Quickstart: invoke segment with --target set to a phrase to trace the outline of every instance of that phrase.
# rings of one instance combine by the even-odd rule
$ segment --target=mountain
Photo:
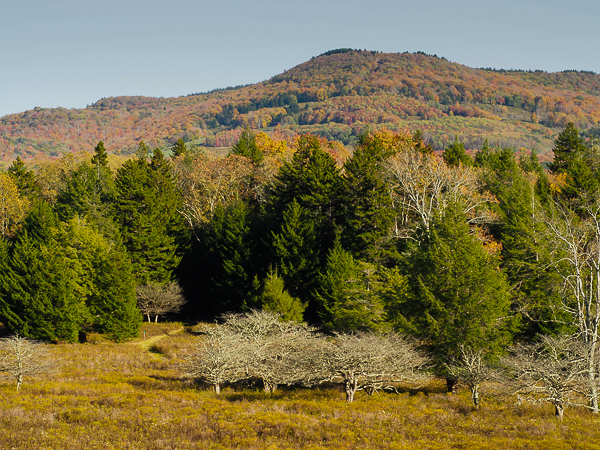
[[[470,68],[433,55],[421,53],[386,53],[345,49],[325,53],[261,83],[174,98],[130,97],[103,98],[85,109],[39,108],[0,118],[0,160],[7,162],[19,155],[25,159],[43,156],[56,156],[69,151],[91,150],[101,139],[112,153],[129,154],[141,139],[151,146],[168,147],[180,138],[210,147],[227,147],[236,141],[244,123],[255,129],[268,131],[277,128],[283,136],[309,132],[351,144],[366,127],[386,126],[392,129],[421,129],[437,150],[444,148],[457,136],[471,149],[480,148],[486,138],[492,144],[537,150],[543,156],[549,157],[555,136],[568,122],[572,122],[587,135],[600,136],[600,75],[590,72],[569,71],[554,73],[539,71],[513,71]]]

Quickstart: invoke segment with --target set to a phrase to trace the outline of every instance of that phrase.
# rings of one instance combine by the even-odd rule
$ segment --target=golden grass
[[[145,324],[147,339],[158,338],[146,349],[141,338],[131,343],[115,344],[97,339],[93,343],[55,345],[55,352],[62,365],[57,372],[38,379],[27,380],[19,394],[11,380],[0,383],[0,449],[353,449],[543,449],[600,448],[600,419],[583,410],[567,409],[563,423],[554,420],[552,406],[517,405],[488,399],[478,411],[471,408],[466,391],[454,397],[446,394],[442,383],[433,383],[420,391],[370,396],[360,392],[353,404],[346,404],[342,393],[336,389],[310,390],[281,390],[269,396],[256,389],[227,389],[219,396],[180,375],[178,368],[181,358],[198,337],[185,331],[175,332],[182,324]]]

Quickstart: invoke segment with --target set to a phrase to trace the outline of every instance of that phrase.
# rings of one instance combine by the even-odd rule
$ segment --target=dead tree
[[[491,379],[495,378],[495,373],[488,365],[485,360],[485,355],[483,349],[475,350],[467,346],[461,345],[459,348],[459,356],[453,359],[446,365],[446,369],[450,377],[467,386],[471,392],[471,396],[474,406],[478,409],[480,401],[479,390],[482,383]]]
[[[428,366],[429,359],[418,351],[415,346],[396,334],[383,335],[371,333],[356,333],[352,334],[337,334],[330,340],[323,343],[321,350],[313,355],[312,367],[315,372],[314,378],[344,385],[347,402],[352,402],[357,391],[365,389],[369,394],[402,382],[412,382],[424,380],[426,376],[423,370]]]
[[[514,394],[523,395],[525,399],[535,402],[548,402],[554,405],[556,418],[562,421],[565,406],[569,405],[578,406],[594,409],[594,404],[581,403],[582,396],[589,398],[590,388],[588,353],[585,343],[573,336],[563,336],[557,337],[543,336],[538,344],[520,345],[514,348],[509,356],[501,360],[507,368],[508,372],[504,381],[506,388]]]
[[[136,288],[137,301],[140,312],[147,317],[150,323],[153,316],[156,323],[159,316],[163,316],[169,313],[177,313],[186,302],[181,289],[177,283],[169,283],[165,285],[154,283],[150,283],[145,285],[141,285]]]
[[[220,395],[221,387],[224,383],[233,383],[248,377],[247,359],[246,357],[248,350],[246,342],[239,333],[232,332],[230,328],[223,325],[216,325],[212,326],[203,326],[200,331],[204,333],[196,347],[193,354],[185,357],[185,361],[181,367],[187,376],[195,378],[213,386],[215,393]]]
[[[0,371],[11,377],[15,378],[17,383],[16,390],[19,391],[25,377],[47,373],[53,369],[55,364],[46,344],[17,335],[12,336],[0,339]]]

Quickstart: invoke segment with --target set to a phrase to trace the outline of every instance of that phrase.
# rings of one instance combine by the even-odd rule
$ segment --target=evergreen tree
[[[425,142],[422,130],[417,130],[413,135],[414,149],[421,153],[426,154],[433,154],[434,150],[431,144]]]
[[[187,148],[186,144],[182,138],[178,139],[178,140],[173,148],[172,153],[172,157],[175,157],[188,154],[189,152]]]
[[[283,279],[278,274],[276,270],[270,269],[265,280],[263,289],[259,299],[263,310],[273,312],[279,314],[282,321],[286,321],[303,322],[303,313],[306,307],[299,299],[291,296],[285,288]]]
[[[384,303],[382,298],[379,294],[379,284],[375,272],[375,266],[355,260],[350,253],[346,252],[342,247],[338,239],[329,253],[325,269],[318,277],[318,286],[315,296],[319,304],[319,314],[326,327],[330,330],[347,332],[356,331],[372,331],[379,330],[385,327]]]
[[[303,207],[294,199],[283,213],[283,219],[279,232],[272,235],[272,246],[275,257],[275,264],[280,268],[282,276],[289,291],[294,297],[298,297],[305,302],[310,301],[316,282],[316,277],[320,268],[320,260],[324,257],[323,250],[318,244],[319,240],[314,222]],[[309,314],[314,315],[316,305],[309,303]]]
[[[340,221],[343,231],[341,235],[343,246],[359,258],[373,257],[381,248],[394,222],[394,216],[389,189],[383,178],[381,164],[386,154],[380,149],[375,140],[366,140],[355,151],[352,157],[345,162],[340,205],[344,212],[340,216]]]
[[[554,160],[550,168],[555,173],[560,173],[569,171],[573,158],[577,155],[582,153],[585,149],[585,145],[583,139],[579,136],[579,132],[572,122],[569,122],[563,131],[559,134],[554,143],[553,151],[554,155]]]
[[[458,205],[450,205],[443,215],[435,221],[430,233],[422,244],[408,259],[408,269],[411,291],[406,297],[398,299],[400,304],[396,309],[397,315],[391,318],[398,328],[420,337],[429,347],[439,372],[443,373],[444,362],[450,357],[458,357],[459,345],[466,345],[474,349],[483,349],[491,355],[502,353],[510,341],[514,321],[508,320],[511,300],[505,276],[499,268],[498,257],[487,253],[479,241],[471,235],[463,213]]]
[[[458,141],[458,136],[456,136],[454,142],[446,149],[444,151],[442,155],[444,161],[448,166],[453,167],[461,165],[466,166],[473,166],[473,159],[466,152],[464,143]]]
[[[200,236],[201,245],[197,252],[200,259],[198,263],[198,274],[202,279],[204,290],[202,308],[215,315],[226,312],[240,312],[248,301],[256,295],[253,279],[255,274],[253,263],[253,237],[248,208],[242,201],[225,208],[218,205],[210,225]]]
[[[263,161],[264,157],[263,151],[259,149],[256,143],[256,137],[249,127],[245,126],[242,131],[242,133],[237,143],[232,146],[230,153],[231,154],[245,157],[249,159],[257,166]]]
[[[92,158],[91,162],[94,167],[100,167],[109,168],[108,163],[108,155],[105,148],[103,141],[100,141],[94,149],[94,155]]]
[[[77,275],[72,265],[72,261],[53,241],[43,242],[29,237],[25,229],[18,238],[11,252],[9,267],[2,267],[0,296],[2,300],[0,315],[2,322],[13,332],[34,339],[75,342],[87,317],[87,312],[84,301],[79,295],[80,290],[77,281]]]
[[[138,284],[146,284],[151,281],[159,283],[165,283],[171,280],[173,272],[181,258],[179,243],[183,223],[177,211],[179,203],[174,181],[169,173],[169,168],[160,151],[156,151],[150,164],[146,160],[147,148],[142,142],[136,158],[128,160],[117,172],[116,181],[115,220],[119,226],[124,245],[131,257],[133,272]]]
[[[9,168],[8,173],[15,181],[21,195],[28,197],[32,197],[37,195],[38,189],[36,182],[36,177],[33,170],[28,170],[27,167],[18,155]]]

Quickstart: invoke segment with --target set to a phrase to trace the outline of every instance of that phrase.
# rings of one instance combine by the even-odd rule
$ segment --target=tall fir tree
[[[473,159],[466,152],[464,144],[458,140],[458,136],[456,136],[454,141],[449,147],[445,149],[442,155],[444,161],[448,166],[453,167],[461,165],[466,166],[473,166]]]
[[[38,188],[36,184],[36,176],[34,171],[27,168],[26,164],[21,159],[19,155],[9,168],[7,173],[16,181],[20,194],[30,198],[36,196],[38,192]]]

